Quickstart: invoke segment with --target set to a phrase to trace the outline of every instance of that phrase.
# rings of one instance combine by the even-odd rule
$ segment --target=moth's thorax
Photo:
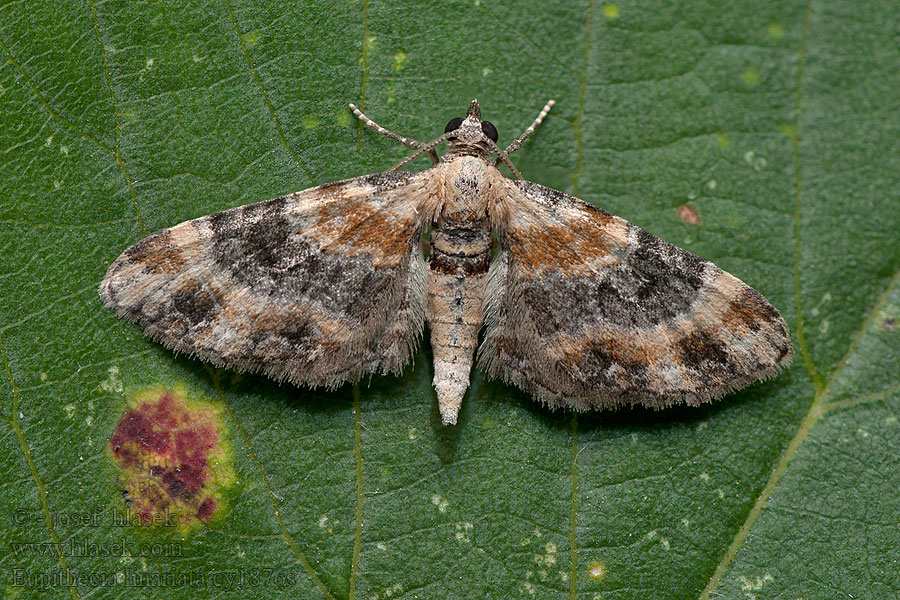
[[[451,220],[458,222],[471,221],[475,223],[486,218],[489,205],[498,188],[498,179],[505,179],[501,173],[490,163],[473,156],[458,156],[453,159],[440,165],[437,169],[440,180],[437,190],[440,197],[436,199],[439,207],[435,215],[437,221]]]

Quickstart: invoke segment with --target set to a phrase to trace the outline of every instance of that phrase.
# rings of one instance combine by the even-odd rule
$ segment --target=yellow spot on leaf
[[[797,133],[798,133],[796,125],[792,123],[781,123],[778,127],[781,134],[795,141],[797,140]]]
[[[620,14],[619,4],[614,3],[610,3],[603,6],[603,14],[606,19],[610,20],[614,20],[619,18]]]
[[[781,39],[785,34],[785,30],[782,24],[776,21],[771,21],[766,29],[766,34],[770,39],[777,40]]]
[[[754,87],[760,84],[761,78],[761,74],[758,68],[754,67],[750,67],[742,73],[742,78],[746,85],[750,87]]]
[[[398,72],[403,70],[406,64],[407,60],[407,54],[402,51],[396,53],[393,57],[394,61],[394,70]]]
[[[258,43],[261,38],[261,32],[258,30],[252,30],[245,33],[241,36],[244,43],[248,48],[254,46]]]
[[[599,580],[605,575],[606,571],[606,567],[598,561],[591,564],[588,569],[588,575],[593,579]]]
[[[716,133],[716,140],[719,148],[724,150],[731,146],[731,142],[727,134],[723,133]]]

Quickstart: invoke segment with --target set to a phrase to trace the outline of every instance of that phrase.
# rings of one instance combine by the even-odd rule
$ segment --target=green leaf
[[[900,60],[894,2],[681,2],[557,3],[500,1],[390,3],[349,0],[298,3],[233,1],[190,3],[92,1],[0,4],[0,574],[4,597],[141,598],[881,598],[898,595],[900,344],[900,111]],[[578,415],[550,413],[518,390],[483,379],[477,369],[457,427],[441,427],[430,382],[430,350],[424,347],[403,378],[381,377],[327,394],[216,371],[159,347],[102,308],[95,289],[112,259],[143,236],[190,218],[354,175],[387,169],[409,151],[355,122],[345,105],[353,101],[384,126],[417,139],[432,140],[475,96],[507,142],[528,124],[549,97],[557,102],[549,117],[513,159],[526,178],[578,195],[722,266],[764,293],[790,322],[798,358],[782,376],[700,409]],[[112,518],[123,510],[123,475],[108,442],[137,394],[161,386],[178,388],[191,406],[213,407],[219,423],[219,474],[211,480],[221,507],[210,521],[179,528],[123,525]]]

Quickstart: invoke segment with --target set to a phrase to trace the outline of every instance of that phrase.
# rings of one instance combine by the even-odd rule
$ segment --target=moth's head
[[[449,134],[447,139],[450,145],[450,152],[454,154],[481,154],[490,153],[498,139],[498,133],[496,127],[490,122],[481,120],[481,111],[477,100],[473,100],[469,107],[465,118],[457,117],[449,121],[445,128],[445,134]]]

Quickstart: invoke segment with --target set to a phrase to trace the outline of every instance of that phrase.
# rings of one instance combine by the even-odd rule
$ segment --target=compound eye
[[[447,133],[454,131],[460,127],[463,121],[463,118],[457,117],[449,121],[446,126],[444,132]]]
[[[498,132],[495,126],[491,123],[487,121],[481,121],[481,125],[482,131],[489,139],[496,143],[498,140]]]

